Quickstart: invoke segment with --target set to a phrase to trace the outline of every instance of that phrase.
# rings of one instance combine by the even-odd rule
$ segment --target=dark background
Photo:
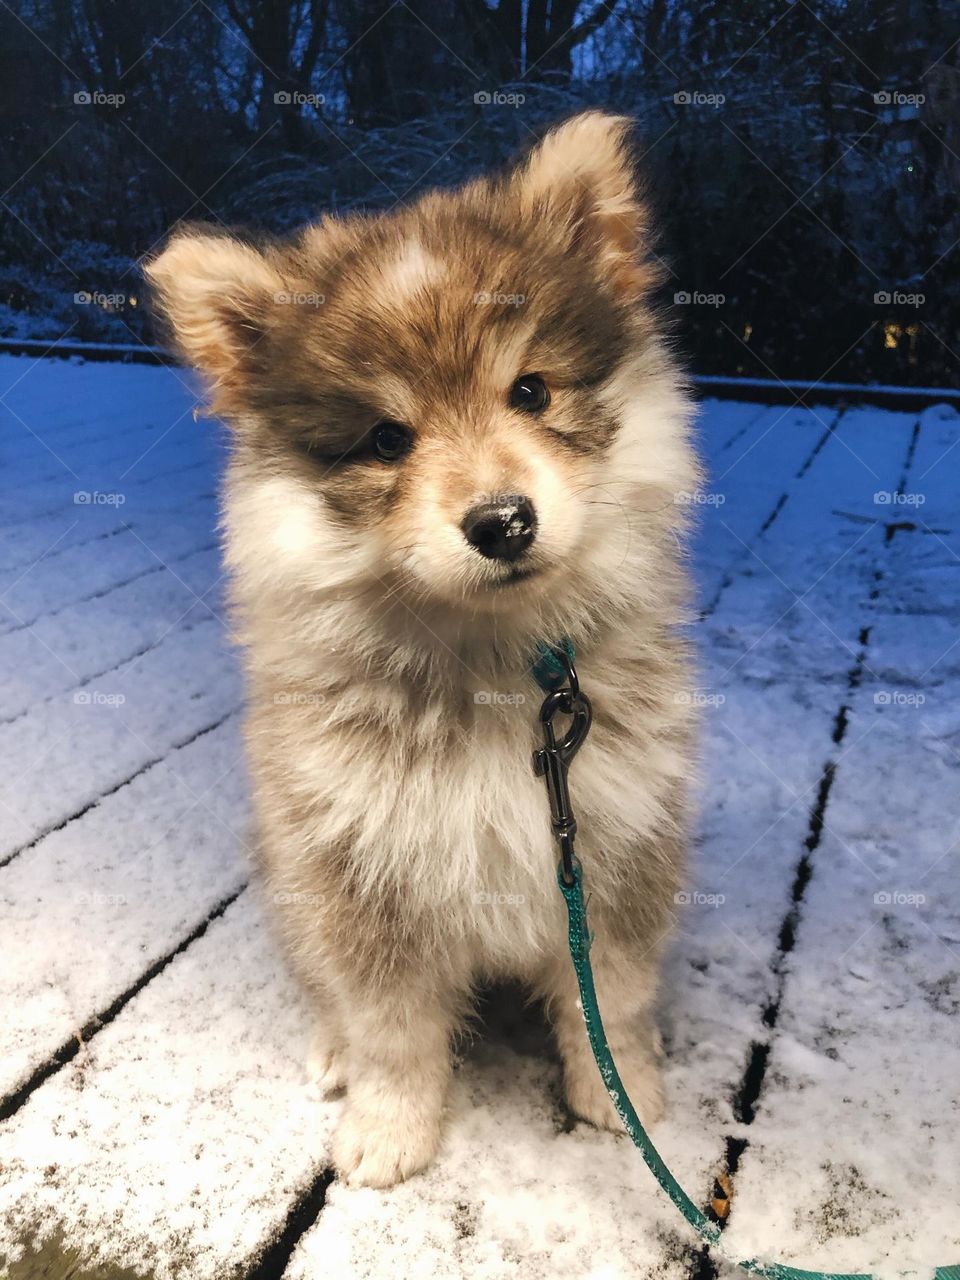
[[[604,104],[637,117],[664,233],[659,251],[672,272],[664,299],[675,307],[682,342],[697,372],[951,386],[957,375],[960,207],[960,27],[957,4],[925,0],[758,0],[754,2],[641,0],[114,0],[39,0],[0,5],[0,336],[123,342],[152,341],[136,263],[182,217],[283,230],[329,209],[388,208],[426,186],[454,183],[479,169],[500,164],[550,122],[586,105]]]

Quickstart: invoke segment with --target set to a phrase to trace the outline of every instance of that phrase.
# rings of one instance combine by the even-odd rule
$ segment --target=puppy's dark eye
[[[542,378],[535,374],[527,374],[518,378],[511,387],[509,401],[511,407],[527,413],[540,413],[549,405],[550,395],[547,387]]]
[[[373,450],[377,457],[385,461],[395,461],[408,452],[412,444],[412,434],[408,428],[400,423],[388,420],[380,423],[375,427],[372,436]]]

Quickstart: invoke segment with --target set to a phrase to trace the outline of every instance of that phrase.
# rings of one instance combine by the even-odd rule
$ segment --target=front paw
[[[612,1101],[596,1063],[590,1057],[574,1066],[568,1063],[565,1072],[565,1091],[569,1107],[576,1115],[600,1128],[620,1132],[624,1131],[623,1123]],[[615,1053],[614,1057],[625,1089],[644,1127],[649,1127],[664,1118],[665,1106],[659,1069],[656,1062],[639,1048],[627,1048]]]
[[[403,1106],[379,1109],[376,1115],[364,1114],[359,1108],[350,1107],[349,1100],[334,1140],[334,1162],[340,1175],[351,1185],[384,1188],[404,1180],[425,1168],[432,1160],[439,1146],[440,1136],[439,1121],[405,1113]]]

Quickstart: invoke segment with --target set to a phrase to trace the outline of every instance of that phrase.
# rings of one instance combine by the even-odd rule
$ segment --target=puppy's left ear
[[[622,302],[631,303],[643,296],[657,280],[658,274],[645,258],[652,235],[649,215],[638,190],[632,152],[633,122],[628,118],[591,110],[573,118],[549,132],[515,172],[511,180],[519,196],[521,216],[559,237],[563,251],[590,257]]]

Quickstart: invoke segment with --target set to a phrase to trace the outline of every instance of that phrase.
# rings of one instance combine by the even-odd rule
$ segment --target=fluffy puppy
[[[629,121],[592,111],[552,130],[514,170],[383,213],[323,219],[286,242],[259,245],[199,227],[180,229],[146,271],[183,356],[206,374],[214,408],[233,429],[223,500],[226,559],[248,678],[247,737],[264,874],[293,963],[315,998],[318,1033],[312,1062],[324,1087],[347,1086],[333,1158],[344,1177],[382,1187],[422,1170],[438,1149],[452,1043],[479,980],[517,978],[543,999],[555,1029],[571,1110],[597,1126],[620,1127],[585,1038],[571,963],[543,782],[532,774],[539,694],[529,670],[537,642],[570,636],[595,712],[594,728],[571,773],[595,942],[592,957],[609,1039],[632,1099],[647,1122],[662,1112],[652,1008],[658,964],[681,874],[691,726],[686,652],[677,632],[687,592],[677,534],[699,473],[688,440],[689,403],[651,309],[650,227],[631,160]]]

